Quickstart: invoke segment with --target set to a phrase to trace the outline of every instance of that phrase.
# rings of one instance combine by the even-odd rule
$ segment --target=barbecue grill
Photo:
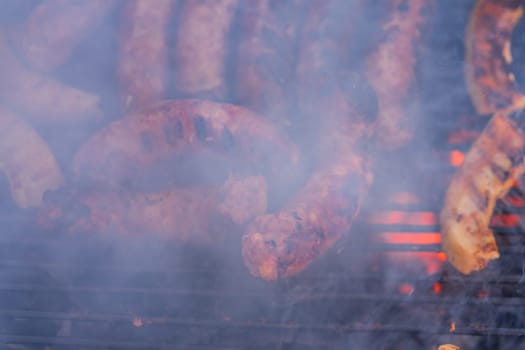
[[[493,220],[501,257],[486,269],[465,277],[448,265],[441,250],[438,218],[447,184],[473,140],[472,134],[480,131],[488,120],[474,115],[464,86],[462,72],[464,27],[472,1],[459,2],[448,0],[439,2],[435,18],[437,30],[432,33],[419,68],[422,79],[423,115],[417,138],[403,150],[384,155],[376,163],[376,182],[351,233],[301,275],[275,283],[268,283],[256,279],[245,270],[240,253],[240,242],[228,242],[212,248],[180,246],[148,237],[129,239],[118,237],[43,235],[21,212],[5,200],[0,223],[0,341],[6,349],[186,349],[190,350],[279,349],[437,349],[439,344],[452,343],[464,349],[517,349],[525,346],[525,240],[520,220],[525,211],[525,197],[518,186],[499,204]],[[518,27],[513,55],[519,63],[524,46],[517,38],[522,30]]]

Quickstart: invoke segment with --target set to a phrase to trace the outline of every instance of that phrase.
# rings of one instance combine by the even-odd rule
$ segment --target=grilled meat
[[[227,88],[225,78],[228,47],[228,37],[239,0],[183,0],[182,8],[178,16],[179,20],[175,50],[175,63],[176,77],[175,88],[183,97],[210,97],[218,100],[225,96]]]
[[[92,94],[64,84],[50,76],[30,70],[23,66],[0,37],[0,74],[2,78],[0,82],[0,100],[7,106],[19,114],[31,120],[45,122],[69,122],[90,119],[99,119],[103,116],[100,106],[100,100],[98,96]]]
[[[499,253],[493,232],[489,227],[490,222],[497,200],[503,197],[517,180],[525,171],[525,135],[508,115],[504,113],[497,113],[492,118],[487,126],[468,152],[463,163],[452,179],[447,192],[444,206],[440,216],[443,248],[449,262],[464,275],[485,268],[490,261],[499,258]]]
[[[35,8],[27,19],[16,32],[12,41],[16,49],[17,54],[33,69],[45,72],[52,70],[63,64],[68,59],[76,45],[80,41],[108,15],[118,2],[114,0],[82,0],[78,1],[62,0],[44,0]]]
[[[238,106],[199,100],[181,100],[177,101],[163,101],[112,123],[95,134],[82,146],[73,159],[73,176],[82,181],[120,187],[129,187],[146,174],[148,169],[162,161],[178,155],[196,153],[209,149],[236,160],[252,174],[264,174],[272,188],[285,187],[293,177],[295,168],[298,163],[298,153],[296,147],[269,122],[246,109]]]
[[[154,5],[148,0],[131,0],[124,3],[121,25],[119,44],[118,76],[120,84],[121,95],[126,111],[146,106],[151,103],[164,99],[166,95],[166,78],[168,74],[168,40],[167,35],[168,25],[171,18],[171,11],[176,4],[175,0],[157,0]]]
[[[370,133],[369,114],[362,111],[355,98],[358,85],[365,82],[356,75],[342,73],[339,69],[343,67],[348,30],[346,22],[336,20],[351,13],[348,4],[337,1],[315,1],[310,3],[309,14],[303,27],[297,75],[299,87],[299,106],[307,119],[314,136],[315,170],[303,188],[277,213],[258,216],[248,228],[242,242],[243,258],[250,272],[257,277],[270,281],[288,277],[299,273],[324,253],[348,231],[371,181],[366,154],[362,148]],[[364,97],[360,102],[369,101]]]
[[[38,220],[41,227],[48,229],[62,229],[69,233],[85,233],[135,235],[156,235],[182,242],[213,243],[239,232],[239,226],[243,225],[256,215],[266,212],[266,183],[262,175],[243,179],[230,178],[223,186],[164,190],[160,192],[140,193],[63,188],[46,193],[45,202],[40,210]]]
[[[365,59],[365,76],[376,92],[378,100],[377,136],[383,146],[388,148],[397,147],[407,144],[412,138],[414,133],[416,106],[414,93],[416,86],[416,71],[417,55],[416,50],[421,43],[422,37],[421,29],[427,21],[425,15],[429,14],[434,2],[433,0],[391,0],[387,6],[390,8],[387,16],[380,24],[381,35],[382,39]]]
[[[293,80],[294,76],[295,52],[299,23],[302,7],[297,1],[289,1],[277,2],[269,0],[251,0],[241,2],[238,54],[236,64],[236,71],[235,94],[240,103],[249,107],[283,126],[290,123]]]
[[[58,188],[63,182],[62,172],[47,144],[29,124],[4,108],[0,106],[0,168],[5,174],[9,184],[12,196],[16,204],[22,208],[35,207],[41,205],[43,195],[46,191]]]
[[[465,76],[467,85],[474,107],[479,114],[486,115],[508,109],[522,109],[525,105],[525,95],[518,88],[513,74],[509,68],[512,61],[511,46],[511,38],[513,30],[523,15],[523,2],[519,0],[478,0],[471,14],[465,38],[466,52],[465,61]]]

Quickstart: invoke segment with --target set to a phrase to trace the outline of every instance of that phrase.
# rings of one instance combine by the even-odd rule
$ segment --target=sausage
[[[352,222],[358,213],[362,201],[371,182],[367,160],[359,148],[357,140],[361,139],[365,128],[352,122],[346,122],[337,129],[333,128],[329,136],[333,140],[331,152],[326,154],[328,160],[319,166],[305,185],[280,212],[257,217],[249,226],[242,240],[242,252],[245,263],[252,274],[265,280],[275,280],[295,275],[303,270],[325,252],[349,230]]]
[[[355,14],[354,1],[325,0],[315,0],[308,3],[304,22],[301,29],[296,71],[297,87],[297,106],[300,112],[301,122],[298,126],[302,135],[301,139],[307,143],[304,147],[310,148],[311,139],[315,139],[323,119],[319,117],[326,112],[320,107],[319,100],[337,94],[338,86],[337,82],[342,80],[336,76],[342,71],[346,69],[349,56],[351,52],[351,36],[355,30],[352,19]],[[322,107],[331,108],[329,105],[323,104]]]
[[[228,37],[239,0],[184,0],[179,15],[179,25],[175,47],[175,63],[176,77],[175,88],[182,97],[208,97],[218,99],[224,98],[227,92],[225,77],[228,48]]]
[[[216,243],[239,232],[239,228],[256,215],[264,213],[266,209],[266,183],[262,175],[242,179],[230,178],[223,186],[173,189],[148,193],[138,193],[115,191],[105,191],[65,187],[45,194],[45,203],[39,211],[37,222],[43,229],[62,230],[70,234],[86,233],[93,234],[116,234],[132,236],[155,235],[185,243]]]
[[[111,11],[118,2],[114,0],[82,0],[78,1],[62,0],[44,0],[35,8],[27,19],[16,31],[12,41],[16,49],[16,53],[33,69],[44,72],[52,70],[66,62],[78,42],[85,38],[91,29],[96,27]]]
[[[151,1],[145,0],[132,0],[126,2],[123,9],[119,41],[118,76],[123,104],[126,110],[131,110],[142,107],[165,98],[168,72],[168,42],[167,33],[172,9],[177,3],[173,0],[158,0],[152,5]]]
[[[470,17],[466,33],[465,42],[466,51],[465,56],[465,77],[469,93],[473,104],[477,112],[482,115],[487,115],[508,109],[522,109],[525,105],[525,95],[519,90],[514,76],[510,69],[510,63],[512,62],[511,45],[512,32],[523,15],[522,0],[479,0],[472,11]]]
[[[5,173],[13,199],[18,206],[22,208],[38,207],[42,202],[43,195],[46,191],[58,188],[63,182],[62,172],[53,154],[46,143],[34,129],[25,121],[3,107],[0,107],[0,169]]]
[[[293,82],[295,76],[294,71],[296,52],[295,54],[300,15],[302,9],[297,1],[278,2],[269,0],[249,0],[241,3],[241,7],[238,51],[236,65],[235,97],[241,105],[245,105],[278,123],[285,124],[290,124],[290,120]]]
[[[242,241],[242,253],[245,264],[252,275],[270,281],[292,276],[301,272],[331,247],[349,230],[372,180],[369,168],[369,160],[363,148],[371,135],[370,118],[374,115],[358,103],[369,100],[356,98],[361,88],[355,88],[364,82],[358,75],[344,73],[348,35],[352,32],[347,21],[339,21],[351,13],[347,2],[329,1],[315,1],[310,3],[306,20],[301,33],[301,44],[297,71],[298,87],[298,105],[308,119],[310,131],[316,130],[314,146],[315,170],[304,186],[279,212],[257,217],[248,227]]]
[[[466,155],[464,162],[454,175],[448,188],[440,217],[442,241],[443,248],[448,260],[456,269],[465,274],[485,268],[490,261],[499,258],[499,253],[493,232],[489,226],[497,200],[503,197],[525,171],[525,135],[519,128],[509,114],[500,112],[494,115],[484,130]]]
[[[0,82],[0,100],[14,111],[33,121],[52,122],[66,122],[98,119],[102,118],[103,114],[100,108],[100,98],[95,95],[64,84],[47,75],[27,69],[16,59],[11,51],[0,37],[0,74],[2,78]]]
[[[416,89],[416,72],[417,54],[416,49],[421,45],[423,25],[427,23],[425,14],[429,13],[434,4],[434,0],[391,0],[387,6],[390,10],[380,24],[381,30],[381,40],[364,60],[364,70],[366,78],[377,94],[378,108],[376,131],[377,137],[386,148],[399,147],[407,144],[414,136],[416,108],[416,97],[414,93]]]
[[[299,159],[297,148],[269,122],[240,106],[199,100],[168,100],[156,104],[116,121],[94,134],[80,149],[74,156],[72,174],[82,182],[103,184],[120,187],[135,183],[153,165],[164,159],[182,154],[192,153],[207,148],[241,161],[254,172],[268,176],[269,183],[291,176]]]

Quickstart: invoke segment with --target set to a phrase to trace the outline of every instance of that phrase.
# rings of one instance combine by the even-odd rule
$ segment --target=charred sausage
[[[307,18],[302,31],[297,72],[298,86],[298,105],[307,118],[314,145],[311,149],[315,155],[315,169],[303,188],[277,213],[258,216],[248,228],[242,242],[242,252],[245,264],[254,276],[270,281],[298,274],[324,253],[348,231],[353,220],[359,211],[361,201],[371,181],[367,158],[361,148],[370,131],[365,112],[355,104],[355,89],[346,90],[361,81],[353,79],[354,75],[343,74],[340,68],[344,68],[349,30],[348,23],[337,20],[349,14],[348,2],[330,1],[317,1],[309,3]]]
[[[0,74],[2,78],[0,82],[0,100],[16,112],[31,120],[47,122],[69,122],[90,119],[100,119],[103,115],[100,106],[100,97],[64,84],[51,77],[28,69],[21,64],[0,38]]]
[[[249,0],[241,3],[240,23],[238,51],[236,66],[235,96],[240,103],[250,107],[264,116],[284,125],[290,123],[291,103],[293,96],[292,84],[294,77],[295,53],[301,6],[297,1],[289,1],[277,2],[269,0]]]
[[[245,263],[252,274],[269,281],[288,277],[299,273],[323,254],[349,230],[371,182],[368,160],[365,152],[361,149],[363,141],[367,139],[369,125],[356,117],[356,113],[349,110],[341,109],[336,122],[332,120],[329,126],[325,125],[323,132],[327,137],[320,142],[320,154],[324,154],[324,161],[318,163],[317,168],[306,184],[288,203],[280,212],[257,217],[249,226],[242,242],[242,251]]]
[[[512,61],[511,46],[511,38],[513,30],[523,15],[523,2],[519,0],[478,0],[472,12],[467,29],[465,41],[466,50],[465,59],[465,76],[468,88],[474,107],[479,114],[486,115],[511,108],[518,109],[525,107],[525,96],[518,88],[513,74],[509,68]]]
[[[261,173],[273,180],[282,179],[291,174],[298,161],[297,148],[269,122],[240,106],[197,100],[162,101],[161,102],[114,122],[93,135],[76,154],[73,161],[73,176],[88,182],[121,186],[132,183],[156,163],[166,158],[186,153],[192,153],[208,148],[240,160],[256,173]]]
[[[226,61],[228,50],[228,37],[239,0],[184,0],[179,15],[179,25],[175,47],[175,63],[176,77],[175,88],[182,97],[201,97],[205,96],[218,99],[223,98],[227,91],[225,76],[226,68]]]
[[[525,171],[525,134],[520,130],[515,122],[505,113],[497,113],[492,118],[487,126],[468,152],[463,163],[452,179],[447,191],[444,206],[440,214],[440,218],[443,248],[449,262],[464,275],[485,268],[490,261],[499,258],[499,253],[493,232],[489,227],[490,222],[497,200],[503,197]]]
[[[118,74],[123,104],[126,110],[132,110],[166,98],[166,82],[168,74],[168,43],[167,32],[172,10],[177,2],[173,0],[159,0],[152,5],[151,1],[145,0],[134,0],[125,2],[122,15],[119,45],[119,51]]]
[[[139,193],[64,188],[46,193],[44,204],[39,212],[38,221],[43,229],[63,230],[71,234],[77,233],[134,235],[138,236],[151,234],[183,242],[206,243],[216,243],[222,239],[232,235],[239,231],[239,226],[243,225],[256,215],[264,213],[266,209],[266,183],[262,175],[240,179],[229,179],[223,186],[173,189],[159,192]]]
[[[389,10],[387,16],[380,23],[381,39],[374,49],[365,59],[365,76],[376,92],[378,101],[377,129],[376,134],[382,145],[388,148],[397,147],[407,144],[413,138],[415,123],[416,105],[415,101],[416,77],[417,49],[422,40],[422,27],[427,21],[425,15],[434,4],[434,0],[393,0],[388,2]]]
[[[56,68],[61,65],[68,59],[76,45],[80,41],[110,13],[117,3],[117,0],[83,0],[79,1],[59,0],[44,0],[36,7],[25,22],[17,30],[13,38],[13,42],[19,55],[31,68],[45,72]]]
[[[5,174],[15,203],[21,208],[38,207],[42,202],[43,195],[46,191],[58,188],[63,182],[62,172],[53,154],[46,143],[34,129],[25,121],[4,108],[0,106],[0,168]]]

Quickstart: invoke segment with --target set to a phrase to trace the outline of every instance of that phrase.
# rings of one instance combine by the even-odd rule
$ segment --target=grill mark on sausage
[[[170,145],[174,145],[176,142],[184,137],[184,131],[182,123],[179,119],[176,119],[174,123],[174,124],[163,125],[162,130],[163,128],[163,134],[166,142]]]
[[[209,134],[205,119],[201,116],[196,116],[194,120],[194,125],[195,131],[197,138],[201,141],[205,141]]]
[[[234,148],[236,144],[236,141],[232,132],[226,127],[224,127],[222,131],[221,139],[224,146],[227,150],[230,150]]]
[[[146,152],[150,153],[153,151],[153,147],[154,137],[150,132],[146,131],[142,131],[140,134],[141,143],[143,148]]]

